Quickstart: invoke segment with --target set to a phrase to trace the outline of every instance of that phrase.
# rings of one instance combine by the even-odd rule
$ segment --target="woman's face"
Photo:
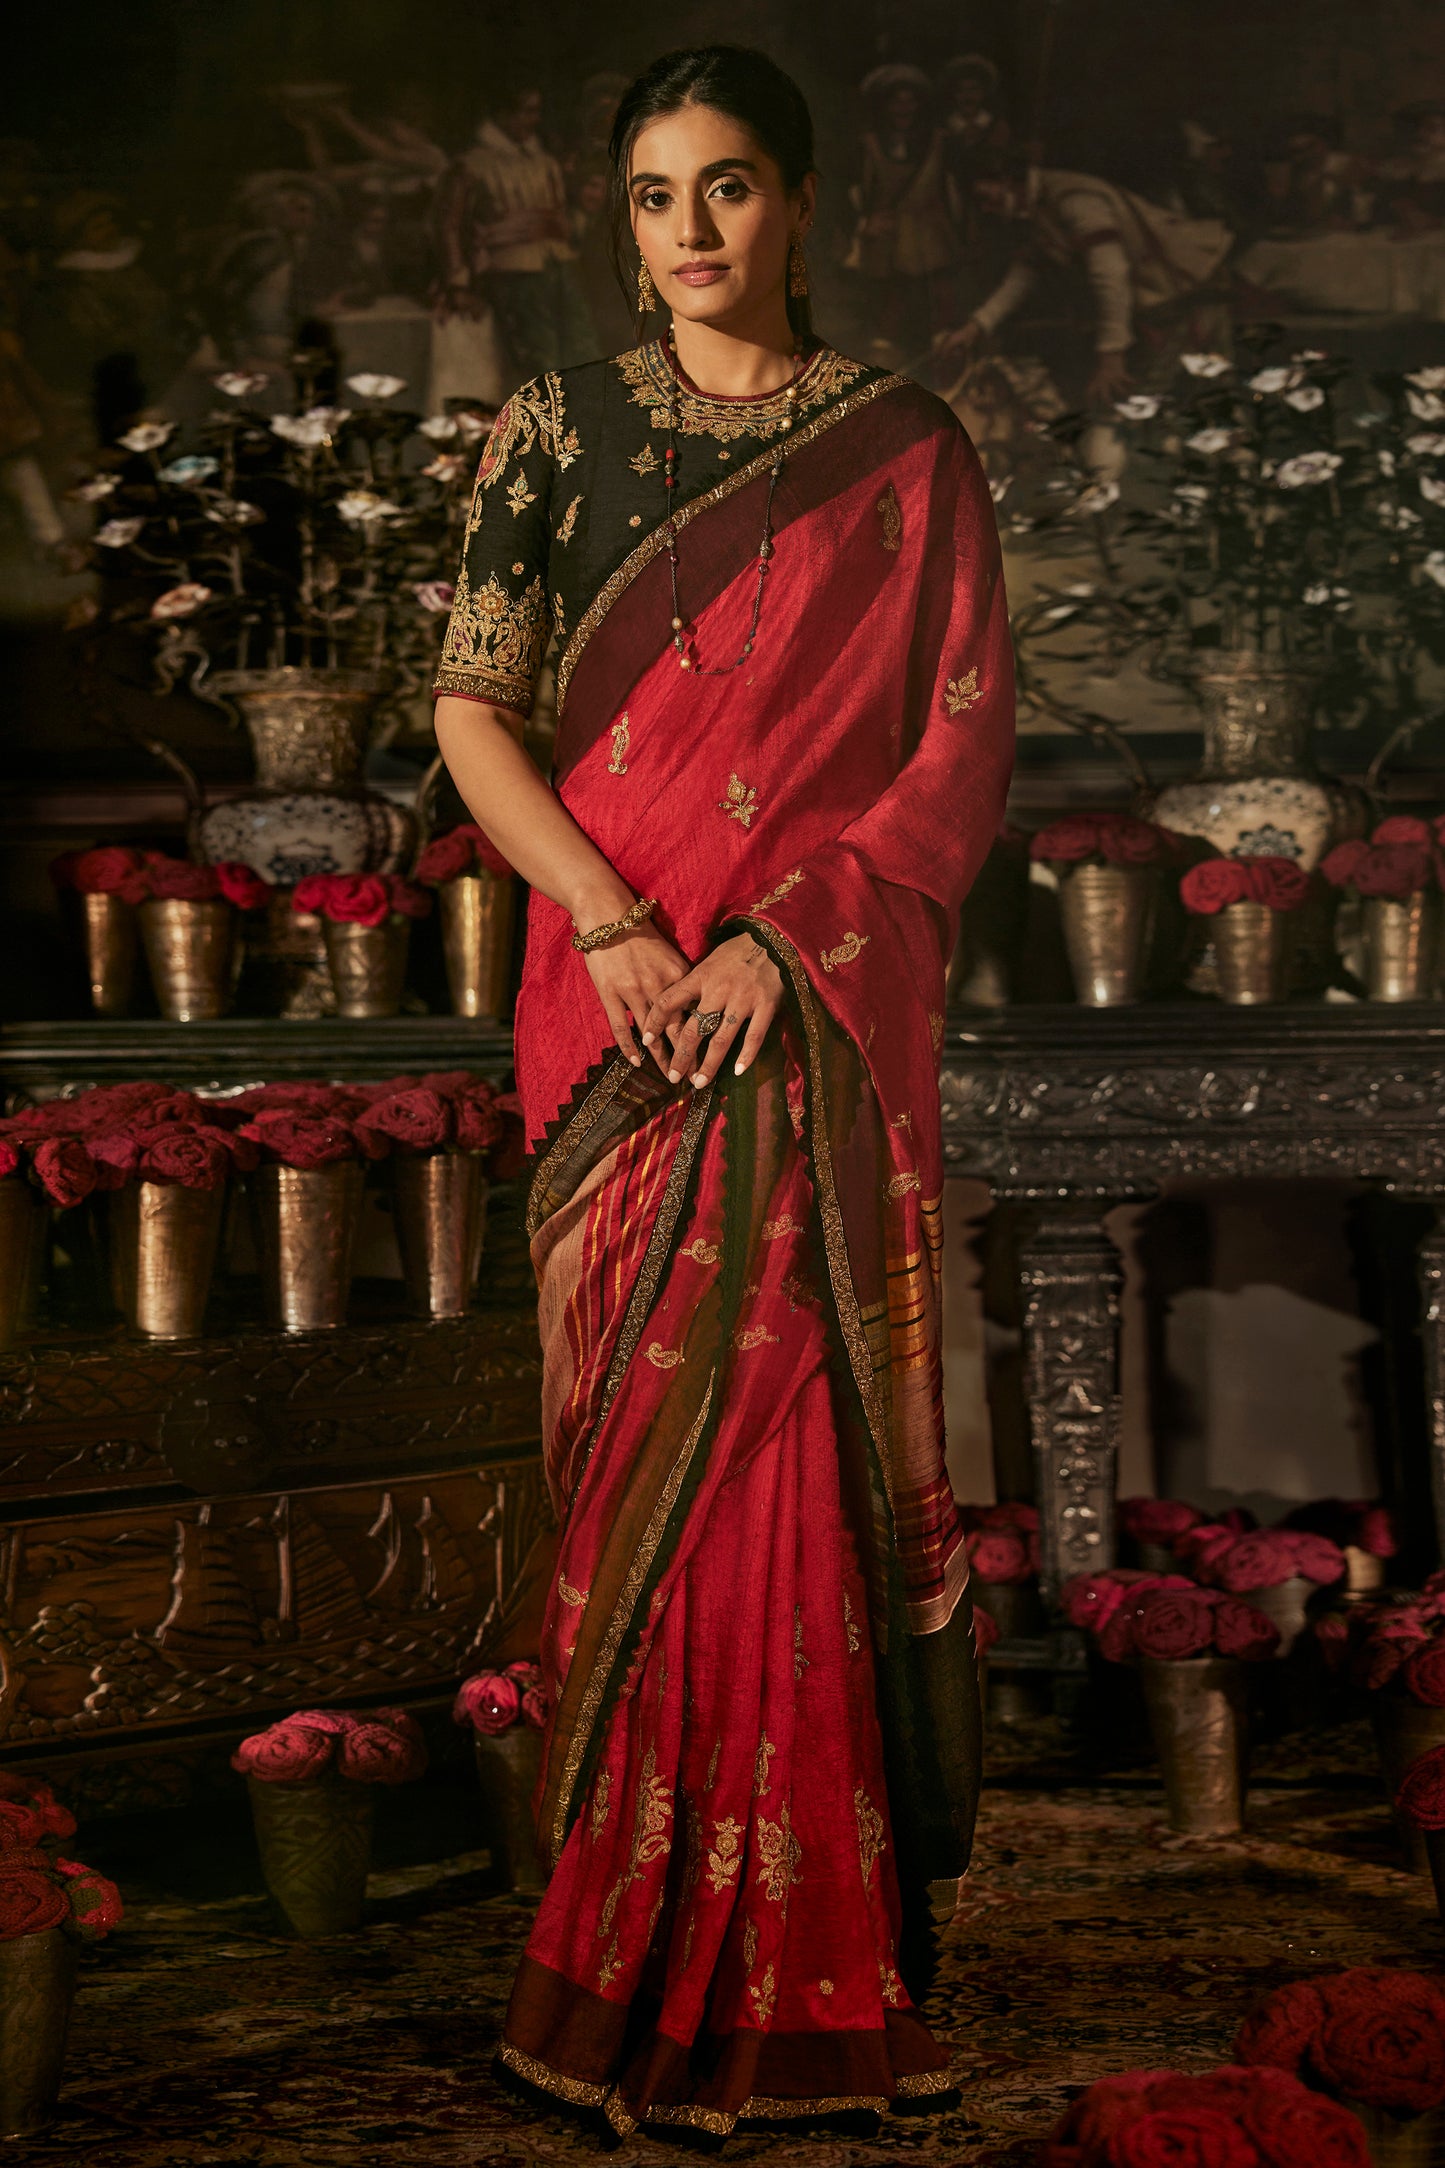
[[[742,124],[711,108],[692,104],[647,125],[636,137],[629,162],[628,191],[633,233],[662,303],[680,319],[719,326],[751,318],[784,299],[791,237],[806,234],[814,212],[814,182],[810,175],[796,191],[786,191],[778,166]]]

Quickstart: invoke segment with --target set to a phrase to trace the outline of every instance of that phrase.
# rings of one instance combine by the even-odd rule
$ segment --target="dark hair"
[[[795,81],[764,53],[750,48],[716,45],[678,50],[659,57],[631,84],[619,102],[609,142],[610,176],[611,252],[614,270],[630,302],[635,284],[626,267],[624,237],[629,235],[628,165],[633,144],[644,126],[693,104],[722,112],[748,129],[779,168],[786,191],[796,190],[815,168],[813,125],[807,102]],[[812,334],[808,298],[788,297],[790,326],[802,338]]]

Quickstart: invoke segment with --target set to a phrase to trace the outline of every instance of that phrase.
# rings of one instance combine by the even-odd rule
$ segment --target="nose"
[[[721,238],[708,208],[705,194],[700,188],[678,195],[678,218],[675,240],[680,249],[687,251],[702,251],[719,247]]]

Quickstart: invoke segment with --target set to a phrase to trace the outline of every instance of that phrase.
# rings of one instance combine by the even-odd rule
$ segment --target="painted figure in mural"
[[[890,64],[871,71],[860,87],[868,118],[859,179],[850,193],[858,216],[844,268],[855,274],[861,290],[859,320],[871,326],[874,357],[893,366],[927,349],[931,336],[953,319],[954,276],[960,251],[949,202],[948,138],[936,119],[932,87],[922,70],[907,64]]]
[[[618,237],[651,336],[614,359],[541,375],[509,400],[483,453],[437,685],[437,739],[465,801],[533,890],[515,1060],[535,1160],[528,1211],[541,1302],[545,1460],[559,1527],[540,1648],[549,1699],[538,1835],[552,1872],[513,1991],[501,2058],[518,2078],[612,2121],[726,2134],[736,2121],[935,2101],[953,2086],[949,2055],[920,2015],[937,1927],[953,1915],[969,1853],[979,1774],[979,1707],[964,1545],[943,1458],[938,1278],[942,1168],[938,1074],[945,978],[959,906],[998,828],[1013,754],[1012,663],[995,519],[977,456],[950,411],[917,384],[846,357],[810,332],[805,245],[816,207],[811,121],[798,88],[762,54],[716,47],[666,56],[625,93],[612,140]],[[555,637],[558,734],[550,786],[520,747],[548,640]]]
[[[251,175],[237,191],[238,232],[220,251],[211,275],[216,334],[229,360],[278,372],[288,367],[301,327],[334,300],[343,260],[336,230],[337,197],[327,180],[305,172],[276,171]]]
[[[543,106],[541,90],[525,84],[502,97],[441,184],[438,211],[447,303],[452,310],[467,315],[485,300],[495,311],[514,381],[582,361],[591,350],[592,332],[577,275],[562,166],[540,138]]]
[[[1426,101],[1404,107],[1391,116],[1397,131],[1406,138],[1407,149],[1378,166],[1381,206],[1384,216],[1407,233],[1435,232],[1445,225],[1445,104]]]
[[[1358,229],[1368,224],[1372,209],[1363,162],[1343,148],[1343,128],[1334,115],[1305,113],[1293,116],[1284,128],[1273,156],[1265,160],[1264,177],[1271,235],[1313,235]]]
[[[1185,348],[1228,345],[1228,300],[1220,278],[1234,238],[1220,220],[1183,216],[1096,176],[1010,162],[975,183],[975,194],[988,211],[1012,224],[1020,236],[1013,259],[998,285],[944,343],[946,352],[964,354],[991,340],[1033,294],[1042,277],[1062,271],[1087,287],[1092,349],[1083,385],[1068,382],[1069,359],[1081,342],[1071,333],[1058,360],[1065,391],[1093,407],[1105,406]]]

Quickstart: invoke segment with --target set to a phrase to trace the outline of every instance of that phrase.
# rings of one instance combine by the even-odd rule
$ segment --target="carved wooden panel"
[[[1097,1220],[1057,1212],[1044,1218],[1021,1252],[1025,1372],[1041,1529],[1043,1592],[1051,1599],[1069,1575],[1114,1563],[1114,1511],[1119,1408],[1117,1342],[1120,1260],[1111,1239]]]
[[[0,1627],[5,1663],[0,1719],[6,1747],[99,1742],[124,1732],[142,1742],[147,1730],[244,1718],[284,1707],[449,1686],[477,1641],[479,1623],[501,1619],[529,1548],[548,1520],[541,1465],[533,1458],[429,1478],[302,1492],[265,1493],[64,1518],[16,1519],[0,1529]]]

